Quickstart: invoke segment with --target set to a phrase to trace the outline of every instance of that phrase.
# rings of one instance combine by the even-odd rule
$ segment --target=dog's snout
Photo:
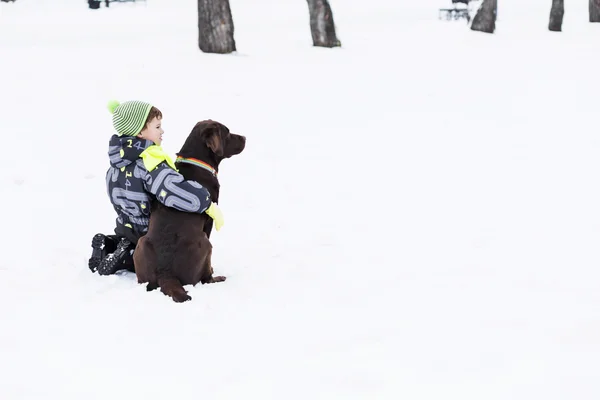
[[[241,135],[235,134],[231,134],[228,143],[228,148],[226,152],[228,154],[227,158],[233,155],[239,154],[245,149],[246,141],[246,137]]]
[[[242,147],[242,150],[245,146],[246,142],[246,137],[239,134],[237,140],[238,146]]]

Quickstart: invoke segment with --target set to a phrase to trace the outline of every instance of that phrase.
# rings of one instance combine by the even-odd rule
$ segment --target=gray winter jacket
[[[126,237],[134,243],[147,232],[148,228],[152,200],[156,199],[164,205],[181,211],[197,213],[203,213],[211,204],[210,195],[206,189],[196,182],[188,181],[165,161],[149,156],[152,150],[159,150],[155,148],[146,151],[149,147],[154,146],[153,142],[135,137],[113,135],[109,144],[109,152],[110,166],[106,175],[106,185],[109,198],[117,214],[115,233],[120,236]]]

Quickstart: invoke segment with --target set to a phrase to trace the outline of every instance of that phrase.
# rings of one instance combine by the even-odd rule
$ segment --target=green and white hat
[[[115,100],[111,100],[108,104],[109,111],[114,115],[112,120],[114,128],[120,136],[124,135],[129,136],[137,136],[143,128],[152,105],[141,101],[128,101],[121,103]]]

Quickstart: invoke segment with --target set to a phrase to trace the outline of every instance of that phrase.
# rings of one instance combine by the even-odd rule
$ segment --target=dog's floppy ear
[[[203,132],[203,136],[206,143],[209,148],[218,156],[223,156],[224,152],[222,140],[221,140],[219,127],[215,125],[209,127]]]

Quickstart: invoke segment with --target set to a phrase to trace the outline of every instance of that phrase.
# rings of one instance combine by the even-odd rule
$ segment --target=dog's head
[[[238,154],[244,150],[246,139],[244,136],[231,133],[226,126],[218,122],[210,120],[206,120],[197,123],[188,137],[178,154],[183,157],[192,157],[207,162],[214,161],[217,165],[222,160]]]

